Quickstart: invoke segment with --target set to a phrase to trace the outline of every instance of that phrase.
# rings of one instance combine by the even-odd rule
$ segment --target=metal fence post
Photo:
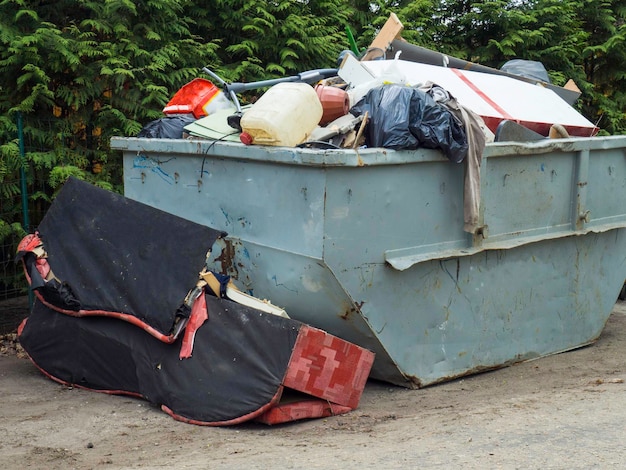
[[[25,168],[26,166],[25,147],[24,143],[23,122],[22,112],[17,112],[17,125],[19,146],[20,158],[20,175],[21,195],[22,209],[23,227],[26,232],[30,232],[27,185]],[[29,310],[33,308],[34,298],[33,291],[29,288],[28,290]]]
[[[29,232],[29,223],[28,200],[25,166],[26,165],[25,152],[23,129],[23,120],[21,112],[17,112],[17,122],[19,146],[20,158],[21,160],[20,173],[21,195],[22,205],[23,227],[25,231]]]

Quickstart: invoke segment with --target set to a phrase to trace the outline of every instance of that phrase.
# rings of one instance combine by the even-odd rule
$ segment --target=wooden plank
[[[391,13],[390,16],[383,27],[374,39],[370,45],[367,52],[361,60],[370,60],[375,57],[382,51],[384,58],[384,53],[394,40],[399,37],[403,29],[403,25],[400,21],[395,13]]]

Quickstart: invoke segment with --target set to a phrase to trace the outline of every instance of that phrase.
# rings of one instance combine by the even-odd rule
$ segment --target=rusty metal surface
[[[601,333],[626,275],[626,138],[595,138],[520,144],[492,144],[485,150],[481,171],[481,216],[485,229],[479,237],[463,232],[463,166],[450,163],[436,151],[424,150],[396,152],[384,149],[353,151],[322,151],[288,148],[247,147],[234,143],[113,138],[112,146],[124,151],[125,193],[129,197],[229,233],[225,244],[215,248],[214,269],[231,274],[241,288],[286,309],[291,317],[311,324],[377,352],[372,377],[415,388],[471,373],[574,348],[591,342]]]

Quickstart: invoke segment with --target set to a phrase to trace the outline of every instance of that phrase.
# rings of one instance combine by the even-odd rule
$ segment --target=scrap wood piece
[[[391,13],[390,16],[383,27],[379,32],[370,45],[366,53],[361,60],[370,60],[377,56],[377,51],[382,51],[382,55],[384,56],[387,49],[395,39],[399,37],[403,30],[403,25],[395,13]]]
[[[581,91],[574,81],[573,79],[569,79],[563,87],[564,89],[575,92],[580,94],[582,92]]]
[[[203,280],[206,286],[216,297],[227,298],[233,301],[264,312],[284,317],[289,318],[287,312],[283,309],[273,304],[268,299],[260,299],[243,292],[235,285],[230,276],[218,274],[204,269],[200,274],[201,279]]]
[[[355,149],[360,145],[362,145],[358,142],[360,142],[364,132],[369,120],[369,112],[367,111],[366,110],[362,118],[361,124],[356,134],[354,141],[351,148]]]

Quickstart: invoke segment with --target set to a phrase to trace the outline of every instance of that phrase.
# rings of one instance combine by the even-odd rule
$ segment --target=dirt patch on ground
[[[492,468],[557,469],[622,468],[626,462],[626,356],[626,302],[618,302],[599,341],[588,347],[419,390],[409,390],[369,381],[358,409],[346,415],[274,426],[248,424],[225,428],[202,427],[177,422],[149,403],[138,399],[96,393],[60,385],[44,377],[29,360],[16,356],[17,349],[0,352],[0,466],[7,469],[143,469],[174,468],[180,469],[351,468],[450,468],[481,469]]]
[[[24,318],[28,316],[30,305],[29,296],[22,296],[16,298],[0,300],[0,335],[2,335],[14,332]]]

